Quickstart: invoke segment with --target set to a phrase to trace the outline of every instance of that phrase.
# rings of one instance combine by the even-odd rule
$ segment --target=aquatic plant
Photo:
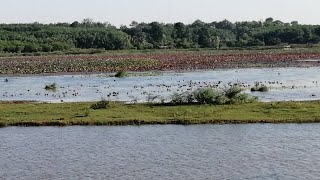
[[[192,51],[184,52],[174,51],[163,52],[161,53],[156,51],[151,53],[129,54],[121,53],[123,54],[79,55],[58,55],[52,54],[49,56],[37,56],[7,57],[0,59],[0,74],[36,74],[47,73],[70,72],[116,72],[122,69],[129,71],[169,70],[194,69],[228,68],[251,67],[272,67],[276,66],[281,67],[294,66],[298,66],[306,63],[311,66],[318,66],[318,62],[307,62],[297,61],[295,60],[314,59],[320,59],[320,54],[318,50],[305,49],[300,51],[266,51],[224,51],[210,52],[203,50],[198,52]]]
[[[265,92],[269,91],[269,88],[266,86],[262,84],[261,83],[261,86],[259,82],[255,82],[254,88],[253,86],[251,89],[252,92],[258,91],[261,92]]]
[[[51,83],[53,84],[49,84],[45,86],[45,90],[50,90],[55,91],[57,87],[56,83]]]

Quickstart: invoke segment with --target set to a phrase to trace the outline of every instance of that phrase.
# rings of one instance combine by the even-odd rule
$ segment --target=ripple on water
[[[60,128],[50,127],[20,128],[14,127],[0,129],[0,179],[131,179],[317,179],[320,175],[320,133],[319,135],[320,125],[316,124],[296,125],[265,125],[255,124],[253,125],[213,125],[183,126],[169,125],[165,126],[117,127],[68,127]]]

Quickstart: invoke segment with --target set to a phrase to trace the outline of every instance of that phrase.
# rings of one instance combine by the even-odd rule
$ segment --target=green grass
[[[35,103],[12,103],[6,102],[0,103],[0,126],[54,126],[77,125],[132,125],[155,124],[206,124],[245,123],[311,123],[320,122],[320,101],[314,101],[312,102],[290,102],[256,103],[236,105],[182,105],[178,106],[142,104],[128,105],[111,102],[108,109],[96,110],[89,109],[92,103],[69,103],[57,104]]]

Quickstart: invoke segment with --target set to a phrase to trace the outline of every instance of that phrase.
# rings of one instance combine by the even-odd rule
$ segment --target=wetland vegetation
[[[258,100],[258,98],[243,92],[245,90],[237,85],[233,85],[233,86],[226,88],[228,87],[222,88],[200,88],[191,92],[175,93],[172,95],[171,99],[171,103],[176,105],[197,104],[221,105],[230,104],[235,104],[250,103],[254,102]]]
[[[239,68],[309,67],[320,66],[320,27],[316,25],[302,25],[297,22],[286,23],[269,18],[264,21],[240,22],[233,23],[226,20],[218,22],[206,23],[199,20],[187,25],[182,23],[166,24],[156,22],[148,23],[133,22],[129,27],[123,26],[118,28],[106,23],[95,22],[87,18],[82,22],[49,24],[0,24],[0,74],[5,78],[0,82],[4,88],[13,88],[9,91],[3,90],[1,97],[9,101],[0,103],[0,126],[65,125],[114,125],[167,124],[231,123],[272,122],[319,122],[319,101],[301,102],[256,102],[257,98],[248,94],[257,95],[271,99],[282,97],[287,101],[292,95],[303,89],[303,95],[297,99],[317,99],[318,77],[305,76],[308,84],[300,84],[303,80],[293,83],[279,72],[270,79],[262,77],[252,79],[244,72],[244,81],[239,80],[240,76],[228,78],[229,74],[219,75],[215,72],[216,79],[205,77],[195,80],[199,74],[195,73],[191,78],[186,75],[182,79],[173,74],[151,78],[150,74],[155,75],[169,71],[182,71],[193,72],[197,70],[236,69],[227,73],[237,74]],[[79,73],[84,75],[44,78],[41,85],[34,79],[24,78],[38,85],[40,90],[35,90],[28,86],[21,86],[20,79],[7,77],[21,75],[40,75],[48,73],[62,75],[69,73]],[[37,100],[46,102],[85,101],[97,100],[97,96],[109,98],[98,102],[53,104],[26,102],[19,103],[13,100]],[[110,73],[109,79],[102,74],[98,77],[84,77],[88,74]],[[56,82],[49,78],[55,78],[59,86],[54,83],[45,85],[43,82]],[[133,104],[120,103],[116,100],[122,100]],[[290,97],[284,94],[289,93],[288,89],[292,90]],[[143,73],[149,77],[142,80]],[[170,101],[166,96],[172,94]],[[271,85],[275,92],[270,91]],[[134,73],[140,71],[140,76]],[[253,86],[252,80],[257,81]],[[147,97],[147,101],[140,99]],[[231,85],[237,83],[236,87]],[[141,104],[136,104],[140,100]]]
[[[56,55],[44,56],[4,57],[0,58],[0,75],[28,74],[47,74],[58,73],[62,74],[71,73],[104,73],[117,72],[122,70],[138,72],[155,71],[165,71],[169,70],[180,71],[189,71],[203,69],[223,69],[259,67],[263,68],[278,67],[307,67],[320,66],[320,61],[314,61],[320,58],[320,48],[311,49],[271,50],[247,51],[219,51],[217,52],[208,50],[194,51],[161,51],[159,52],[135,54],[125,53],[113,55],[111,54],[89,55]]]

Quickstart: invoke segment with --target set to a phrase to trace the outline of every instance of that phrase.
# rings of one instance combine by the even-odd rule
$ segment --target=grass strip
[[[13,126],[58,126],[81,125],[137,125],[160,124],[180,124],[184,125],[195,124],[222,124],[265,123],[316,123],[320,122],[320,101],[307,101],[305,102],[277,102],[267,103],[261,102],[237,105],[180,105],[176,106],[153,104],[125,104],[112,102],[107,109],[103,109],[95,110],[89,109],[92,103],[68,103],[56,104],[44,103],[22,102],[17,103],[9,102],[0,102],[0,127]]]

